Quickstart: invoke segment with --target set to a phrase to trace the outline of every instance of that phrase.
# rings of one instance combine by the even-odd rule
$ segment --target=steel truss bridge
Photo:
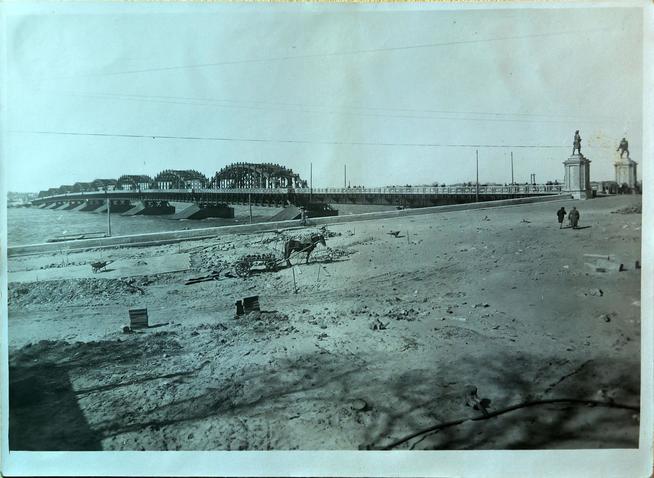
[[[447,204],[462,203],[524,197],[555,195],[563,194],[562,185],[531,185],[485,186],[403,187],[363,188],[206,188],[170,189],[122,190],[67,192],[41,196],[33,201],[33,205],[39,205],[80,201],[103,201],[109,200],[159,202],[183,202],[210,205],[250,204],[263,206],[280,207],[291,205],[310,208],[316,205],[338,204],[391,205],[409,207],[424,207]]]
[[[124,175],[117,179],[99,179],[89,182],[82,182],[41,191],[32,204],[43,208],[82,211],[122,213],[126,215],[173,214],[176,219],[199,219],[207,217],[233,217],[234,211],[229,205],[253,205],[277,207],[293,206],[306,208],[311,216],[333,215],[338,213],[329,205],[338,204],[384,205],[403,207],[421,207],[534,196],[562,194],[562,185],[461,186],[356,188],[312,188],[291,169],[272,163],[235,163],[220,170],[210,179],[196,170],[164,170],[153,178],[146,175]],[[181,211],[177,211],[171,202],[188,203],[192,205]]]

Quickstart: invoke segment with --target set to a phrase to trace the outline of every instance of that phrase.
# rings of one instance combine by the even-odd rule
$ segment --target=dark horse
[[[286,260],[287,266],[291,267],[290,257],[293,252],[307,252],[306,261],[308,265],[310,255],[311,253],[319,243],[326,247],[326,243],[322,234],[314,234],[309,237],[300,240],[294,238],[287,241],[284,247],[284,259]]]

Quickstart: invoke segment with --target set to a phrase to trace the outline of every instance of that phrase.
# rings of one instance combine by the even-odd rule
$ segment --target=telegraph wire
[[[570,145],[538,145],[472,144],[426,143],[399,143],[352,141],[320,141],[285,139],[251,138],[225,137],[197,136],[151,135],[120,133],[103,133],[36,130],[12,130],[8,132],[22,134],[75,136],[108,137],[140,139],[150,139],[155,140],[159,139],[193,141],[245,142],[252,143],[304,144],[347,146],[370,146],[393,147],[458,148],[522,148],[545,149],[570,148]],[[596,148],[608,148],[608,146],[592,146]]]
[[[368,113],[364,110],[379,111],[407,111],[456,115],[503,116],[511,116],[511,113],[460,112],[431,110],[417,110],[397,108],[365,107],[347,107],[341,110],[332,110],[304,109],[308,108],[326,108],[318,105],[304,105],[300,104],[267,102],[208,99],[166,96],[132,95],[97,93],[78,93],[66,92],[57,94],[64,94],[75,97],[92,98],[111,100],[115,99],[129,101],[196,106],[267,111],[291,112],[332,115],[349,115],[367,117],[408,119],[439,120],[494,122],[527,123],[544,123],[555,124],[577,122],[581,117],[561,115],[559,119],[537,119],[537,117],[557,116],[553,115],[519,113],[514,115],[522,118],[502,118],[447,116],[374,113]],[[254,104],[286,105],[293,108],[278,108],[247,105]],[[609,120],[589,119],[583,119],[587,123],[603,123]],[[192,101],[175,101],[175,99],[187,99]],[[235,103],[233,104],[219,104],[221,103]],[[532,120],[527,118],[533,116]]]
[[[328,106],[296,103],[277,102],[260,100],[241,100],[214,98],[205,98],[178,96],[160,95],[146,95],[111,93],[88,93],[58,92],[43,90],[44,92],[54,94],[64,94],[74,96],[78,96],[105,97],[110,98],[117,97],[122,98],[176,100],[187,100],[201,104],[204,102],[212,103],[216,102],[221,103],[264,104],[268,105],[298,107],[326,108]],[[494,116],[522,116],[545,117],[586,118],[582,116],[553,113],[548,114],[536,113],[515,113],[493,112],[440,110],[426,109],[398,108],[367,106],[348,106],[344,109],[361,110],[386,111],[415,112],[420,113],[455,114],[489,115]]]
[[[389,47],[382,47],[366,49],[318,53],[310,53],[295,55],[287,55],[275,57],[234,60],[227,60],[215,62],[138,69],[99,73],[89,73],[85,74],[61,76],[57,78],[90,77],[128,75],[135,74],[211,67],[255,63],[261,63],[292,60],[344,56],[409,50],[483,43],[534,38],[542,38],[566,35],[577,35],[585,33],[603,32],[615,30],[611,28],[594,28],[596,29],[575,30],[525,35],[514,35],[492,38],[451,41]]]

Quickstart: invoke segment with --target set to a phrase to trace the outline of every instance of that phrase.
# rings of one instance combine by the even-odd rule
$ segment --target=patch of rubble
[[[642,206],[643,205],[639,204],[638,205],[634,205],[611,211],[611,213],[622,214],[642,214]]]
[[[80,302],[86,304],[99,304],[111,301],[121,297],[144,293],[143,289],[133,281],[128,282],[117,279],[98,279],[83,278],[63,280],[34,282],[26,283],[10,283],[8,289],[8,306],[18,307],[59,303],[72,304]]]

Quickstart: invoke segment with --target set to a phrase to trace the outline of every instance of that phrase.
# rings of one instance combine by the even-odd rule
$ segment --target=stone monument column
[[[616,160],[614,164],[615,172],[615,180],[620,188],[624,183],[629,187],[630,191],[635,191],[637,183],[637,162],[628,157],[626,158],[620,158]]]
[[[579,134],[579,130],[576,130],[574,138],[572,155],[563,163],[565,168],[564,191],[570,193],[574,199],[587,199],[592,197],[592,192],[590,184],[590,160],[584,157],[581,151],[581,138]]]
[[[590,160],[586,158],[580,153],[571,155],[563,164],[565,168],[564,191],[570,193],[574,199],[588,199],[592,197],[592,192],[590,184]]]

